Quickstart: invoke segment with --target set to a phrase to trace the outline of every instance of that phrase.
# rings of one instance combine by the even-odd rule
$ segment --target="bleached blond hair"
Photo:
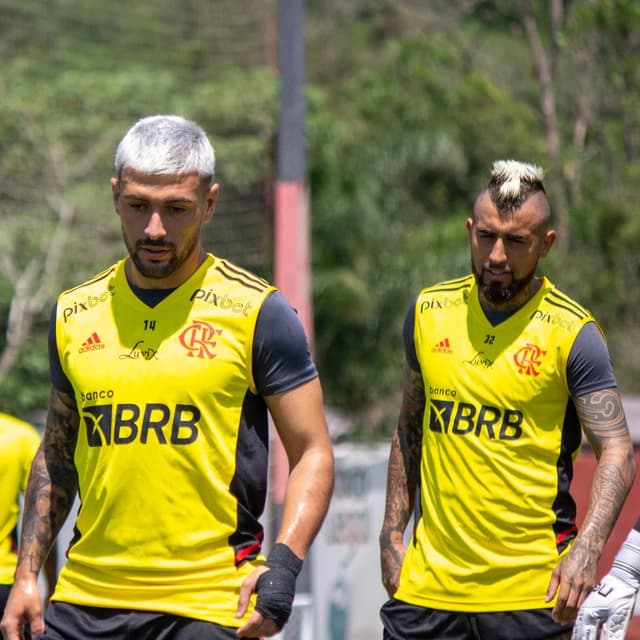
[[[498,160],[493,163],[490,180],[487,187],[492,200],[500,212],[513,211],[520,208],[524,202],[532,194],[538,192],[546,193],[543,183],[544,171],[540,166],[513,160]]]
[[[211,144],[204,130],[194,122],[178,115],[153,115],[138,120],[127,132],[118,145],[115,156],[115,165],[116,175],[120,177],[125,166],[140,172],[158,175],[168,174],[177,175],[195,172],[204,180],[210,183],[213,177],[215,168],[215,155]]]

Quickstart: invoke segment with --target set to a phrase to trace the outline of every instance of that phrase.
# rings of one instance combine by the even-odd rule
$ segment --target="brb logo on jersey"
[[[216,346],[216,337],[222,333],[222,329],[217,329],[210,323],[198,320],[196,320],[180,334],[179,338],[181,345],[187,349],[189,357],[207,358],[212,359],[216,357],[214,350]]]
[[[136,441],[146,444],[151,438],[162,444],[186,445],[194,442],[198,436],[198,422],[201,415],[199,409],[193,405],[179,404],[173,408],[159,403],[152,403],[141,406],[125,403],[90,406],[82,408],[88,445],[93,448],[110,445],[123,445]]]
[[[484,430],[490,439],[509,440],[515,440],[520,438],[522,434],[523,415],[520,411],[511,409],[502,409],[492,406],[482,405],[478,407],[470,403],[432,399],[430,404],[429,429],[434,432],[449,433],[459,435],[474,434],[479,437]]]
[[[538,346],[531,343],[527,343],[526,346],[517,351],[513,357],[520,373],[527,375],[538,376],[540,372],[539,370],[542,364],[542,358],[547,352]]]

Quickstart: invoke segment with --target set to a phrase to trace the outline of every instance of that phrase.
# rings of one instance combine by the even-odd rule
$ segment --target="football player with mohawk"
[[[569,638],[577,610],[595,584],[597,562],[633,481],[635,472],[632,442],[603,333],[591,313],[537,272],[540,260],[547,256],[556,238],[540,167],[512,160],[494,162],[489,182],[476,197],[471,217],[467,219],[472,274],[423,288],[409,309],[404,324],[405,364],[402,405],[390,449],[385,516],[380,536],[382,579],[390,598],[381,609],[385,640],[536,640]],[[583,432],[597,456],[588,509],[579,532],[576,526],[576,505],[571,495],[572,463],[579,450]],[[415,520],[411,543],[405,547],[404,534],[414,512]]]

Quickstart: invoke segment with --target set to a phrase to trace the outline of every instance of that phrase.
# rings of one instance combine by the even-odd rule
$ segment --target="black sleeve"
[[[296,312],[280,292],[275,291],[268,296],[261,307],[256,325],[253,347],[253,375],[259,394],[263,396],[277,394],[294,388],[316,377],[318,373],[310,354],[306,334]]]
[[[570,392],[575,398],[591,392],[607,388],[618,387],[606,342],[595,322],[589,322],[582,328],[575,340],[570,353],[567,365],[567,379]]]
[[[405,316],[403,327],[403,337],[406,361],[408,366],[415,371],[419,372],[421,371],[415,347],[415,306],[417,302],[417,296],[410,306]]]
[[[54,303],[51,314],[48,330],[49,375],[51,383],[56,389],[65,393],[73,394],[73,388],[62,368],[57,347],[56,332],[56,310],[57,304]]]

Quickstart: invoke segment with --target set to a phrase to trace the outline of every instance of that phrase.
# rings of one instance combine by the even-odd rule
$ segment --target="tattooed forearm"
[[[407,368],[405,372],[405,393],[406,397],[404,403],[406,410],[404,414],[403,428],[398,429],[401,439],[401,448],[407,472],[407,480],[408,490],[413,498],[419,479],[422,448],[423,423],[426,399],[423,379],[421,374]]]
[[[29,572],[37,574],[39,569],[39,559],[34,556],[36,555],[30,552],[25,554],[25,557],[27,561]]]
[[[605,464],[598,467],[594,476],[591,491],[589,507],[576,546],[575,553],[581,553],[590,557],[592,562],[597,562],[612,529],[617,519],[631,484],[625,480],[624,473],[614,464]]]
[[[589,506],[580,534],[576,547],[576,554],[582,549],[583,553],[590,554],[597,560],[616,521],[633,482],[635,471],[634,453],[620,396],[616,389],[608,389],[587,394],[576,399],[576,408],[586,435],[598,459],[598,464],[592,483]]]
[[[46,447],[46,459],[52,483],[61,489],[63,494],[72,500],[76,490],[77,480],[74,458],[79,422],[79,417],[74,397],[53,389],[51,396],[48,421],[44,439]]]
[[[402,533],[411,517],[415,493],[419,480],[422,443],[422,424],[425,406],[424,384],[420,374],[406,367],[404,376],[403,399],[401,412],[392,441],[387,478],[387,498],[383,534],[389,530]]]
[[[77,476],[73,460],[79,420],[74,398],[53,389],[51,394],[47,422],[44,437],[32,464],[29,480],[25,496],[19,559],[19,565],[28,571],[37,573],[44,561],[54,541],[72,506],[77,487]]]
[[[406,367],[404,375],[402,407],[392,441],[388,467],[386,500],[384,520],[380,536],[382,582],[390,597],[396,591],[405,550],[403,536],[412,514],[416,491],[419,483],[422,446],[423,418],[425,409],[425,396],[424,385],[421,374]]]

